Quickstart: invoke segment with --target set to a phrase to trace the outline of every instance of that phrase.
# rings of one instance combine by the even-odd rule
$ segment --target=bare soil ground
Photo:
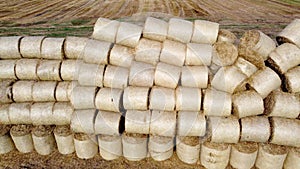
[[[121,20],[131,21],[137,23],[142,23],[146,16],[150,15],[166,19],[175,16],[185,18],[190,20],[199,19],[206,19],[220,23],[222,28],[231,30],[239,36],[245,31],[251,29],[258,29],[273,37],[295,18],[300,18],[300,0],[243,0],[239,1],[235,0],[138,0],[26,0],[0,0],[0,36],[13,35],[44,35],[53,37],[76,36],[90,36],[93,29],[93,25],[98,17],[104,17]],[[149,158],[139,162],[130,162],[122,158],[109,162],[104,160],[98,155],[94,158],[90,160],[82,160],[77,158],[75,154],[67,156],[60,155],[57,151],[47,156],[41,156],[36,153],[22,154],[14,150],[13,152],[0,156],[0,168],[122,168],[126,169],[131,168],[203,168],[199,165],[187,165],[179,161],[175,153],[171,159],[164,162],[156,162]]]

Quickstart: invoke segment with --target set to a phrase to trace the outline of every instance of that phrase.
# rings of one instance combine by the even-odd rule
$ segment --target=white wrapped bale
[[[175,103],[176,105],[175,98],[175,91],[172,89],[161,87],[154,86],[151,90],[150,92],[149,105],[149,109],[154,110],[160,110],[173,111],[175,108]]]
[[[160,62],[162,62],[177,66],[182,66],[184,63],[186,56],[186,44],[182,44],[184,43],[168,40],[167,40],[163,42],[163,47],[160,56]]]
[[[204,101],[203,102],[203,106],[204,114],[207,116],[229,116],[231,115],[232,107],[232,100],[231,95],[225,92],[219,91],[212,88],[210,88],[205,91]]]
[[[130,110],[134,110],[132,109],[139,110],[147,110],[148,108],[148,98],[149,90],[151,89],[144,87],[134,87],[130,86],[130,87],[125,88],[123,96],[123,105],[125,109]]]
[[[58,82],[56,87],[55,94],[56,101],[61,102],[65,102],[69,101],[69,93],[71,92],[70,90],[71,82],[69,81],[61,81],[63,82]]]
[[[153,86],[154,78],[155,68],[153,65],[141,62],[133,62],[130,68],[129,81],[129,85],[134,86],[148,87],[152,87]]]
[[[42,42],[41,48],[41,52],[42,58],[47,59],[51,59],[62,60],[64,57],[63,45],[64,45],[65,38],[45,38]]]
[[[167,38],[171,40],[180,41],[178,42],[186,43],[190,42],[192,37],[193,31],[193,23],[189,21],[182,19],[176,18],[172,18],[169,20],[168,33]]]
[[[150,134],[155,135],[170,137],[174,137],[176,132],[176,112],[174,111],[155,111],[153,110],[152,112],[150,124]]]
[[[111,20],[104,18],[98,18],[94,26],[93,35],[92,33],[92,38],[103,41],[105,41],[113,43],[116,41],[116,37],[118,29],[119,29],[120,24],[121,23],[115,20]]]
[[[78,83],[83,86],[94,86],[103,87],[103,79],[105,68],[105,66],[103,65],[94,64],[86,63],[82,63],[79,65],[78,78]]]
[[[288,72],[284,74],[284,81],[285,87],[289,92],[294,93],[300,93],[300,66],[294,68],[289,70]]]
[[[127,110],[125,118],[125,129],[126,133],[130,133],[145,134],[149,134],[150,126],[151,114],[150,110],[146,111],[128,110]]]
[[[68,36],[70,37],[66,37],[64,44],[64,49],[65,57],[68,59],[82,59],[83,57],[83,52],[85,47],[88,40],[88,38],[82,37],[74,37]]]
[[[74,136],[74,143],[76,154],[77,157],[81,159],[90,159],[94,157],[98,152],[98,147],[97,143],[96,136],[92,135],[89,135],[81,133],[76,133]]]
[[[37,72],[37,68],[40,62],[40,60],[38,59],[20,59],[16,61],[15,69],[15,73],[18,79],[25,80],[38,80]]]
[[[219,24],[217,23],[204,20],[195,20],[194,22],[194,26],[193,33],[191,41],[195,43],[213,44],[216,42],[218,36],[219,28]]]
[[[206,133],[206,124],[207,126],[205,115],[201,112],[182,111],[180,111],[178,112],[177,123],[177,135],[180,136],[204,136]]]
[[[123,91],[119,89],[111,88],[101,88],[98,92],[95,99],[95,105],[97,109],[108,111],[116,112],[120,112],[122,107],[121,107],[122,105],[121,104]]]
[[[228,30],[222,29],[220,29],[218,34],[217,41],[218,42],[228,42],[234,44],[237,40],[237,38],[235,34]]]
[[[54,102],[48,102],[44,103],[35,103],[31,105],[30,114],[31,120],[33,125],[53,125],[54,123],[53,112]]]
[[[123,67],[130,68],[131,64],[134,59],[134,53],[135,53],[134,49],[124,46],[120,45],[115,44],[111,50],[109,57],[109,62],[111,65]]]
[[[112,47],[112,44],[108,42],[100,41],[89,39],[87,42],[83,52],[83,58],[84,62],[94,64],[107,64],[108,62],[108,56],[110,51]]]
[[[230,165],[235,168],[240,169],[248,169],[252,168],[255,164],[256,159],[258,150],[258,144],[256,143],[244,142],[242,142],[232,146],[230,158]]]
[[[158,41],[162,42],[165,41],[168,33],[168,23],[166,21],[159,19],[151,17],[147,17],[147,19],[146,19],[143,31],[143,37]]]
[[[288,152],[286,147],[272,144],[260,144],[259,147],[258,153],[255,165],[255,167],[259,168],[268,169],[282,169],[284,161],[286,157]]]
[[[54,134],[57,146],[59,153],[63,154],[64,155],[71,154],[75,151],[74,142],[74,137],[69,127],[70,126],[56,126],[54,130]]]
[[[14,83],[12,87],[13,99],[16,102],[28,102],[33,101],[32,93],[33,91],[33,85],[36,83],[33,81],[18,81]]]
[[[183,162],[189,164],[195,164],[199,161],[200,153],[200,142],[199,137],[181,137],[177,136],[176,139],[176,153],[179,159]]]
[[[143,38],[139,41],[138,47],[137,45],[136,49],[135,58],[136,61],[143,62],[151,64],[155,66],[159,61],[160,54],[162,49],[162,43],[156,41]]]
[[[4,154],[8,153],[14,149],[14,145],[12,140],[9,134],[9,131],[11,127],[8,125],[0,125],[0,154]]]
[[[61,81],[60,71],[61,67],[61,61],[59,60],[41,60],[39,65],[38,66],[37,71],[37,75],[40,81],[41,80],[46,81],[50,80],[57,81]]]
[[[240,71],[248,77],[252,77],[250,76],[253,75],[258,69],[257,67],[248,61],[244,59],[241,57],[239,57],[236,61],[234,65],[235,66],[238,68],[239,68]]]
[[[115,88],[119,89],[123,89],[127,87],[128,86],[129,74],[129,70],[126,68],[109,65],[107,65],[105,69],[104,77],[103,82],[104,87]]]
[[[293,43],[299,47],[300,49],[300,38],[299,40],[300,34],[298,30],[300,29],[300,19],[295,19],[277,35],[276,39],[279,44],[286,43]]]
[[[13,94],[12,85],[14,84],[14,80],[2,80],[4,81],[0,81],[0,103],[10,103],[14,101],[13,98]]]
[[[94,130],[95,130],[95,134],[108,135],[112,135],[116,136],[119,135],[119,131],[121,119],[121,114],[119,113],[106,111],[102,111],[100,110],[97,115],[95,119]]]
[[[139,161],[147,157],[148,151],[147,146],[148,138],[147,140],[147,135],[139,134],[132,134],[124,133],[122,136],[123,151],[123,155],[127,160],[132,161]]]
[[[182,66],[181,79],[181,85],[185,87],[206,88],[207,88],[208,84],[208,79],[209,69],[205,66],[184,66],[183,68]]]
[[[71,122],[70,126],[72,131],[76,133],[82,133],[91,134],[95,133],[94,127],[96,114],[97,113],[95,109],[86,109],[84,110],[75,110],[73,114],[72,115]]]
[[[236,46],[231,43],[227,42],[218,42],[213,45],[212,62],[217,65],[220,66],[229,66],[233,64],[235,62],[238,57],[238,51],[236,47]]]
[[[28,153],[33,151],[34,149],[32,137],[31,133],[32,127],[33,126],[27,125],[15,125],[17,126],[13,126],[10,131],[10,134],[13,141],[17,150],[22,153]]]
[[[55,92],[57,84],[57,82],[51,81],[37,81],[39,82],[35,82],[32,87],[32,98],[34,102],[47,102],[56,101],[55,96]]]
[[[10,123],[9,114],[9,110],[10,104],[0,104],[0,124],[2,124],[9,125]]]
[[[242,118],[240,121],[241,130],[241,134],[240,141],[249,142],[267,142],[269,139],[271,135],[271,127],[268,118],[264,116],[252,116],[254,117],[250,117]]]
[[[143,28],[137,25],[131,24],[132,23],[121,22],[119,28],[117,32],[116,41],[116,43],[122,45],[134,48],[137,46],[139,41],[142,34],[142,32]]]
[[[200,111],[201,107],[201,100],[202,96],[201,89],[197,88],[181,87],[181,86],[176,88],[176,110],[179,111],[183,111],[181,110],[188,111]]]
[[[71,95],[70,101],[74,108],[75,109],[88,109],[95,108],[95,98],[97,90],[97,87],[91,87],[77,86],[75,87],[74,87],[72,92]]]
[[[289,151],[283,166],[286,169],[291,169],[300,168],[300,155],[299,148],[291,148]]]
[[[149,140],[148,147],[151,158],[152,158],[156,161],[164,161],[170,158],[173,154],[174,140],[174,138],[173,137],[169,137],[157,136],[150,135]]]
[[[122,137],[119,135],[113,136],[105,135],[101,135],[99,136],[98,137],[99,149],[101,157],[106,160],[108,160],[108,161],[117,159],[123,155],[122,149],[123,151],[122,144]]]
[[[210,66],[211,64],[212,58],[213,46],[209,44],[208,44],[189,43],[187,45],[186,54],[185,65],[188,65],[193,66],[193,65],[197,66],[201,66],[205,65],[206,66]]]
[[[19,51],[20,43],[20,42],[23,37],[19,36],[11,36],[9,37],[0,37],[0,58],[3,59],[18,59],[22,57]]]
[[[9,115],[10,123],[13,124],[32,124],[30,109],[31,109],[31,103],[11,103],[9,107]]]
[[[178,85],[180,77],[181,71],[181,67],[176,66],[160,62],[159,62],[156,68],[154,78],[155,85],[164,87],[169,88],[175,89]]]
[[[53,124],[58,125],[69,125],[71,121],[72,115],[74,111],[72,105],[68,102],[56,102],[53,107],[53,113],[52,111],[53,120]]]
[[[0,79],[17,79],[17,77],[15,73],[16,60],[0,60]]]
[[[63,60],[61,63],[61,67],[60,71],[61,79],[65,81],[69,81],[78,80],[78,73],[80,66],[82,63],[81,59],[80,61],[73,59],[66,59],[68,60]],[[92,73],[91,71],[90,73]]]
[[[51,154],[54,150],[56,146],[55,144],[55,140],[52,131],[53,133],[53,127],[49,126],[36,126],[32,131],[32,136],[34,147],[34,148],[38,154],[43,155],[47,155]]]
[[[20,42],[20,52],[23,58],[41,58],[41,49],[42,41],[46,38],[43,36],[26,36],[28,37],[23,37]]]

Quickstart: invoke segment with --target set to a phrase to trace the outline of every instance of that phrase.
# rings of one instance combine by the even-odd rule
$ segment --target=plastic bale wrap
[[[287,148],[286,147],[272,144],[260,144],[259,147],[258,153],[255,165],[257,168],[272,169],[281,169],[283,168],[283,164],[288,152]]]
[[[269,139],[271,135],[271,127],[268,118],[264,116],[255,116],[251,117],[246,117],[241,119],[240,122],[241,130],[241,134],[240,141],[249,142],[267,142]]]
[[[74,111],[72,105],[68,102],[56,102],[53,107],[53,124],[58,125],[68,125],[70,124],[72,115]]]
[[[81,159],[90,159],[94,157],[95,157],[98,152],[98,144],[96,138],[97,137],[93,135],[89,135],[81,133],[76,133],[74,136],[74,143],[76,154],[77,157]]]
[[[108,64],[105,70],[103,82],[104,87],[108,87],[112,88],[123,89],[127,87],[128,86],[129,74],[129,69],[126,68],[109,65]]]
[[[129,81],[129,85],[134,86],[148,87],[152,87],[153,86],[154,78],[155,68],[153,65],[141,62],[133,62],[130,68]]]
[[[65,81],[69,81],[78,80],[78,74],[81,63],[82,65],[82,60],[68,59],[61,61],[61,66],[60,71],[61,79]],[[90,73],[92,73],[91,71]]]
[[[163,43],[152,40],[151,40],[144,38],[142,38],[139,42],[138,46],[136,48],[135,60],[141,62],[150,63],[148,64],[156,65],[159,61],[160,55],[162,48],[162,44]]]
[[[9,117],[9,110],[10,104],[0,104],[0,124],[4,124],[7,125],[11,124]]]
[[[95,133],[94,126],[95,122],[95,118],[97,114],[96,110],[94,109],[86,109],[84,110],[75,110],[75,111],[72,115],[71,122],[70,126],[72,131],[76,133],[80,133],[93,134]]]
[[[189,21],[182,19],[176,18],[172,18],[169,20],[168,33],[167,38],[173,40],[178,41],[183,43],[187,43],[191,41],[192,36],[193,32],[193,23]]]
[[[228,42],[234,44],[237,40],[237,38],[235,34],[228,30],[224,29],[220,29],[218,34],[217,41],[218,42]]]
[[[175,89],[178,85],[180,79],[181,71],[181,67],[176,66],[160,62],[157,66],[155,71],[154,80],[155,85],[164,87],[169,88]]]
[[[209,76],[208,77],[209,71],[209,69],[205,66],[184,66],[183,68],[182,66],[181,79],[181,85],[185,87],[205,88],[207,88],[208,84],[208,80]]]
[[[176,112],[174,111],[159,111],[153,110],[152,112],[150,124],[150,134],[155,135],[170,137],[175,137],[176,129]]]
[[[105,68],[105,66],[104,65],[100,65],[87,63],[81,63],[79,68],[78,77],[78,83],[83,86],[94,86],[103,87],[103,79]]]
[[[184,63],[186,56],[186,44],[183,43],[170,40],[167,40],[163,42],[163,45],[162,50],[160,56],[160,62],[162,62],[177,66],[182,66]]]
[[[51,59],[62,60],[64,57],[64,44],[65,38],[46,38],[42,41],[41,52],[42,58],[47,59]]]
[[[10,131],[11,126],[7,125],[2,125],[1,123],[0,128],[0,154],[4,154],[8,153],[13,150],[15,149],[14,144],[9,134],[9,129]]]
[[[132,23],[121,22],[119,28],[117,32],[116,41],[116,43],[122,45],[134,48],[135,47],[137,46],[139,41],[142,34],[143,28],[137,25],[131,24]]]
[[[179,159],[183,162],[189,164],[196,164],[199,160],[200,154],[200,150],[201,144],[200,146],[200,141],[199,137],[181,137],[177,136],[176,139],[176,153]]]
[[[127,110],[125,118],[125,129],[126,133],[132,133],[145,134],[149,134],[150,126],[151,114],[150,110],[146,111],[145,111]]]
[[[82,37],[75,37],[67,36],[64,43],[64,49],[65,57],[68,59],[82,59],[83,57],[83,52],[85,47],[88,40],[88,38]]]
[[[56,123],[54,123],[53,112],[54,102],[46,102],[44,103],[36,103],[32,104],[30,111],[31,120],[33,125],[52,125]]]
[[[109,57],[109,62],[111,65],[123,67],[130,68],[131,64],[134,59],[135,55],[134,57],[135,50],[132,48],[115,44],[112,48]]]
[[[47,102],[56,101],[55,96],[55,92],[57,84],[57,82],[53,81],[38,81],[33,84],[32,91],[32,98],[34,102]]]
[[[238,57],[238,51],[236,47],[231,43],[227,42],[218,42],[213,45],[212,62],[217,65],[220,66],[229,66],[233,64],[236,60]]]
[[[108,111],[116,112],[120,112],[122,107],[122,100],[123,90],[119,89],[111,88],[101,88],[98,92],[95,99],[95,105],[97,109]]]
[[[106,135],[112,135],[116,136],[119,135],[119,132],[121,120],[121,114],[119,113],[106,111],[102,111],[100,110],[97,115],[95,119],[94,130],[95,130],[95,134]]]
[[[188,43],[187,45],[186,54],[185,65],[188,65],[193,66],[193,65],[197,66],[201,66],[205,65],[206,66],[210,66],[212,61],[213,46],[209,44],[202,44],[192,43]]]
[[[175,145],[174,142],[174,138],[172,137],[167,137],[150,135],[149,139],[148,148],[150,155],[155,161],[164,161],[171,158],[173,154],[173,149]]]
[[[201,102],[202,96],[201,89],[197,88],[181,87],[181,86],[176,88],[176,110],[179,111],[183,111],[181,110],[188,111],[200,111],[201,107]]]
[[[28,102],[33,101],[32,93],[33,91],[33,86],[35,83],[35,81],[18,81],[14,83],[12,87],[13,100],[16,102]]]
[[[54,130],[54,134],[57,146],[59,153],[60,153],[64,155],[71,154],[75,151],[74,142],[74,137],[72,131],[71,131],[69,126],[56,126]]]
[[[92,33],[92,38],[103,41],[112,42],[113,44],[116,40],[117,32],[119,28],[120,24],[121,23],[115,20],[111,20],[104,18],[98,18],[94,26],[93,35]]]
[[[291,148],[289,151],[283,166],[286,169],[291,169],[300,168],[300,155],[299,148]]]
[[[31,115],[30,111],[32,103],[11,103],[9,107],[9,115],[10,123],[13,124],[32,124]]]
[[[258,144],[256,143],[246,142],[242,142],[232,146],[230,158],[230,165],[235,168],[238,169],[248,169],[252,168],[255,164],[256,159],[258,150]]]
[[[44,36],[25,36],[27,37],[23,37],[20,42],[20,52],[23,58],[40,58],[42,57],[41,53],[41,49],[42,43],[45,38]]]
[[[252,77],[250,76],[252,75],[259,70],[258,69],[255,65],[254,65],[248,61],[241,57],[239,57],[236,61],[234,65],[235,66],[243,73],[248,77]]]
[[[16,75],[18,79],[27,80],[38,80],[37,72],[37,68],[39,64],[40,60],[38,59],[20,59],[16,61],[15,72]]]
[[[175,108],[176,103],[175,98],[175,91],[176,90],[167,88],[154,86],[151,90],[150,92],[149,105],[149,109],[154,110],[160,110],[173,111]]]
[[[148,140],[147,135],[139,134],[132,134],[124,133],[122,136],[123,151],[123,155],[127,160],[132,161],[139,161],[147,157],[148,151]]]
[[[16,60],[0,60],[0,79],[17,79],[16,73],[15,72]]]
[[[108,161],[117,159],[123,155],[122,149],[123,151],[122,142],[122,137],[119,135],[112,136],[108,135],[99,135],[98,138],[99,148],[100,154],[103,159],[108,160]]]
[[[71,91],[70,91],[71,89],[70,88],[71,82],[69,81],[61,81],[63,82],[58,82],[56,88],[55,93],[55,97],[57,101],[61,102],[65,102],[70,101],[69,98],[69,96],[68,96]]]
[[[34,149],[32,137],[31,133],[32,127],[31,125],[16,125],[11,128],[10,133],[12,139],[17,150],[22,153],[28,153],[33,151]]]
[[[140,110],[147,110],[148,108],[148,96],[150,89],[145,87],[134,87],[130,86],[130,87],[125,88],[123,96],[123,104],[124,108],[128,110],[128,109],[135,110],[133,109]]]
[[[3,59],[18,59],[22,57],[19,50],[20,44],[20,42],[23,37],[19,36],[12,36],[8,37],[1,37],[0,40],[0,58]]]
[[[74,109],[90,109],[95,108],[95,98],[97,90],[97,87],[91,87],[77,86],[73,88],[73,91],[72,91],[70,100],[72,105],[73,105]]]
[[[193,33],[191,41],[195,43],[213,44],[216,42],[218,36],[219,28],[219,24],[217,23],[204,20],[195,20],[194,22],[194,26]]]
[[[168,23],[166,21],[159,19],[151,17],[147,17],[147,19],[146,19],[143,31],[143,37],[158,41],[162,41],[161,42],[165,41],[168,33]]]
[[[284,81],[285,87],[287,90],[288,91],[292,93],[300,93],[300,66],[294,68],[289,70],[288,72],[284,74]]]
[[[83,52],[83,59],[86,63],[97,64],[107,64],[108,62],[108,56],[110,51],[112,47],[112,44],[108,42],[101,41],[89,39],[87,42]]]
[[[179,111],[178,113],[177,122],[177,136],[195,136],[193,137],[199,136],[197,137],[204,136],[206,133],[206,125],[207,125],[205,115],[201,112],[183,111]]]
[[[300,29],[300,19],[295,19],[277,35],[276,39],[279,44],[286,43],[293,43],[299,47],[300,49],[300,38],[299,40],[300,34],[298,30]]]
[[[41,80],[46,81],[50,80],[57,81],[61,81],[60,71],[61,67],[61,63],[63,63],[59,60],[41,60],[39,65],[38,66],[37,71],[37,75],[40,81]]]
[[[14,80],[5,80],[1,81],[0,79],[0,103],[9,103],[13,102],[13,96],[12,85],[14,84]]]
[[[41,155],[48,155],[52,153],[55,150],[56,146],[55,140],[52,131],[53,133],[53,127],[49,126],[44,126],[40,125],[33,128],[32,132],[32,136],[34,147],[37,153]]]

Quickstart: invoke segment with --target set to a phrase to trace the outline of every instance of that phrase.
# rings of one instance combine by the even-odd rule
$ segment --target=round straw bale
[[[202,99],[201,89],[197,88],[182,87],[180,86],[176,88],[176,110],[179,111],[183,110],[186,111],[200,111],[201,107],[201,97]]]
[[[233,106],[233,113],[236,117],[240,118],[248,116],[253,116],[263,114],[264,110],[264,102],[262,98],[257,92],[253,90],[248,90],[250,91],[241,92],[234,94],[232,98]]]
[[[4,81],[0,81],[0,103],[9,103],[13,102],[13,94],[12,85],[14,84],[14,80],[2,80]]]
[[[37,76],[38,76],[40,80],[48,80],[61,81],[60,71],[61,69],[61,61],[59,60],[41,60],[39,66],[38,64],[37,72]]]
[[[229,116],[231,115],[232,107],[232,100],[231,95],[225,92],[219,91],[212,88],[210,88],[206,90],[204,98],[203,105],[204,114],[207,116]]]
[[[32,97],[34,102],[45,102],[56,101],[55,96],[55,92],[57,84],[57,82],[53,81],[37,81],[39,82],[35,82],[32,87]]]
[[[96,87],[92,87],[76,86],[75,88],[74,86],[72,93],[71,92],[71,97],[70,99],[71,103],[75,109],[86,109],[95,108],[95,98],[97,90],[97,88]]]
[[[0,37],[0,58],[3,59],[18,59],[22,57],[20,53],[20,48],[19,50],[20,44],[20,42],[23,37],[19,36],[10,36],[8,37]]]
[[[164,87],[169,88],[175,89],[178,85],[181,73],[181,67],[176,66],[160,62],[159,62],[156,68],[155,73],[154,79],[155,85]]]
[[[16,61],[17,60],[0,60],[0,79],[17,79],[17,77],[15,73]]]
[[[186,43],[190,42],[191,38],[192,38],[193,30],[193,23],[189,21],[182,19],[176,18],[172,18],[169,20],[168,33],[167,38],[171,40],[180,41],[178,42]]]
[[[147,110],[148,108],[148,96],[150,89],[145,87],[134,87],[130,86],[130,87],[125,88],[123,98],[123,104],[125,109],[130,110],[136,109],[137,110]]]
[[[151,90],[150,93],[149,103],[150,101],[149,109],[156,110],[160,110],[173,111],[175,108],[175,103],[176,105],[175,98],[175,91],[172,89],[161,87],[154,86]]]
[[[75,110],[73,114],[72,115],[71,122],[70,126],[72,131],[76,133],[80,133],[93,134],[94,132],[95,116],[96,118],[97,113],[95,109],[86,109],[84,110]]]
[[[193,33],[191,41],[195,43],[213,44],[216,42],[218,36],[219,28],[219,24],[217,23],[204,20],[195,20],[194,22],[194,26]]]
[[[184,66],[182,67],[181,78],[181,85],[185,87],[206,88],[207,88],[208,84],[208,77],[209,69],[205,66]]]
[[[94,86],[103,87],[103,78],[105,69],[105,65],[92,64],[86,63],[85,64],[84,62],[80,64],[78,75],[78,81],[80,85],[85,86]]]
[[[109,62],[111,65],[123,67],[129,68],[130,67],[132,62],[134,59],[134,53],[135,53],[134,49],[125,46],[119,45],[114,45],[111,50],[109,58]]]
[[[30,113],[31,119],[33,125],[53,125],[54,123],[53,112],[54,102],[47,102],[43,103],[35,103],[31,105]]]
[[[177,125],[177,135],[180,136],[204,136],[206,133],[206,119],[203,113],[201,112],[182,111],[180,111],[178,112]]]
[[[137,46],[141,36],[143,28],[137,25],[131,24],[132,23],[121,22],[119,28],[117,32],[116,41],[116,43],[122,45],[134,48],[135,47]]]
[[[285,161],[284,164],[283,168],[287,169],[291,169],[300,168],[300,153],[299,148],[291,148],[289,151]]]
[[[228,30],[224,29],[220,29],[218,34],[217,41],[218,42],[228,42],[234,44],[237,40],[237,38],[235,34]]]
[[[98,147],[97,143],[96,136],[92,135],[89,135],[81,133],[76,133],[74,136],[74,143],[76,154],[77,157],[81,159],[90,159],[94,157],[98,152]]]
[[[0,124],[7,124],[5,125],[11,124],[9,117],[9,110],[10,104],[0,104]]]
[[[9,115],[10,123],[13,124],[32,124],[30,109],[31,109],[31,103],[11,103],[9,107]]]
[[[163,42],[166,39],[168,31],[168,23],[166,21],[159,19],[151,17],[147,17],[147,19],[146,19],[143,31],[143,37],[148,38],[154,40]]]
[[[132,133],[145,134],[149,134],[150,126],[151,114],[150,110],[146,111],[128,110],[127,110],[125,118],[125,129],[126,133]]]
[[[240,71],[248,77],[249,77],[255,73],[258,69],[257,67],[243,58],[241,57],[239,57],[236,61],[234,65],[235,66],[238,68],[239,68]]]
[[[83,54],[83,59],[86,63],[99,64],[107,64],[108,62],[108,56],[110,51],[112,47],[112,44],[108,42],[101,41],[89,39],[86,44]]]
[[[200,144],[199,137],[181,137],[177,136],[176,139],[176,153],[179,159],[183,162],[189,164],[195,164],[199,161],[200,153]]]
[[[66,154],[71,154],[75,151],[74,142],[74,137],[71,130],[69,126],[56,126],[53,133],[54,133],[55,138],[58,150],[61,154],[68,155]]]
[[[100,110],[97,115],[96,117],[94,126],[95,134],[108,135],[119,135],[119,131],[121,119],[121,114],[119,113],[106,111],[102,111]]]
[[[288,72],[284,74],[284,78],[285,82],[284,82],[286,90],[292,93],[300,93],[300,66],[294,68],[289,70]]]
[[[143,62],[151,64],[155,66],[159,62],[159,58],[162,48],[162,43],[156,41],[143,38],[139,41],[139,43],[137,47],[136,46],[135,60],[141,62]]]
[[[169,159],[173,154],[173,147],[175,146],[174,143],[174,138],[172,137],[167,137],[150,135],[149,140],[148,148],[149,150],[150,156],[156,161],[163,161]]]
[[[20,42],[20,52],[23,58],[40,58],[42,57],[41,53],[41,49],[42,43],[45,38],[44,36],[27,36],[23,38],[22,38]]]
[[[235,62],[238,57],[238,51],[236,47],[231,43],[227,42],[218,42],[213,45],[212,62],[216,64],[216,65],[223,66],[227,66],[231,65]]]
[[[31,125],[15,125],[17,126],[13,126],[10,131],[10,134],[13,141],[17,150],[22,153],[27,153],[32,152],[34,148],[33,143],[32,137],[31,133],[32,127]]]
[[[16,61],[15,72],[16,75],[18,79],[27,80],[38,80],[37,72],[37,68],[39,64],[40,60],[38,59],[20,59]]]
[[[246,142],[242,142],[232,146],[230,158],[230,165],[235,168],[240,169],[248,169],[252,168],[255,164],[256,159],[258,150],[258,144],[256,143]]]
[[[9,134],[9,129],[10,131],[11,127],[10,125],[0,125],[0,154],[5,154],[13,150],[14,149],[14,145],[12,140]]]
[[[286,43],[293,43],[299,47],[300,49],[300,38],[299,40],[300,35],[299,31],[298,31],[300,27],[300,19],[295,19],[287,26],[277,35],[276,39],[279,44]]]
[[[64,49],[65,57],[68,59],[82,59],[83,57],[83,52],[85,47],[88,40],[88,38],[82,37],[72,37],[68,36],[70,37],[66,37],[64,44]]]
[[[64,57],[63,45],[64,45],[65,38],[46,38],[42,41],[41,50],[42,58],[47,59],[53,59],[62,60]]]
[[[139,134],[132,134],[124,133],[122,136],[123,151],[123,155],[127,160],[132,161],[139,161],[147,157],[148,152],[147,147],[147,141],[148,143],[147,135]]]
[[[257,168],[272,169],[282,169],[284,161],[287,155],[288,151],[286,147],[272,144],[260,144],[259,147],[258,153],[255,165]]]
[[[53,133],[53,127],[49,126],[41,126],[41,125],[33,128],[32,132],[32,136],[34,147],[37,153],[41,155],[47,155],[51,154],[54,150],[56,146],[55,140],[52,131]]]
[[[63,60],[61,63],[61,67],[60,71],[61,79],[65,81],[79,80],[78,79],[78,74],[80,67],[80,66],[82,63],[81,59],[80,61],[71,59],[66,59],[68,60]],[[90,73],[92,73],[91,71]]]
[[[186,54],[185,65],[189,65],[193,66],[193,65],[197,66],[201,66],[203,65],[207,66],[211,65],[212,58],[213,46],[209,44],[202,44],[192,43],[188,43],[187,45]]]
[[[241,132],[241,136],[240,141],[253,142],[267,142],[269,139],[271,135],[271,127],[268,118],[264,116],[252,116],[254,117],[249,117],[243,118],[240,120]]]
[[[72,115],[74,111],[72,105],[68,102],[56,102],[53,107],[53,124],[58,125],[68,125],[70,124]]]
[[[148,87],[152,87],[153,86],[154,78],[155,68],[153,65],[141,62],[133,62],[130,68],[129,81],[129,85],[134,86]]]
[[[122,137],[119,135],[112,136],[106,135],[100,135],[99,137],[98,135],[98,140],[100,152],[101,157],[106,160],[113,160],[117,159],[123,155],[122,149],[123,151],[122,144]]]
[[[205,142],[205,143],[201,145],[201,149],[200,158],[201,163],[204,167],[212,169],[225,169],[229,162],[230,156],[231,146],[227,144],[219,143],[220,144],[216,143]]]
[[[170,137],[174,137],[176,132],[176,112],[174,111],[159,111],[153,110],[152,112],[150,124],[150,132],[152,135],[156,135]]]
[[[16,102],[28,102],[33,101],[32,93],[33,91],[33,86],[35,83],[35,81],[18,81],[14,83],[12,87],[13,100]]]
[[[119,21],[106,19],[107,18],[98,18],[94,26],[93,35],[92,33],[92,38],[103,41],[105,41],[113,43],[116,41],[116,37],[118,29],[119,29],[120,23]]]
[[[69,89],[70,84],[71,86],[71,82],[67,81],[61,81],[63,82],[58,82],[56,88],[55,92],[55,96],[56,100],[60,102],[69,101],[68,93],[70,92]]]
[[[126,88],[128,85],[129,73],[129,69],[126,68],[109,65],[108,64],[105,70],[103,82],[104,87],[106,87],[122,89]]]
[[[184,63],[186,56],[186,44],[182,44],[184,43],[168,40],[167,40],[163,42],[163,47],[160,56],[160,61],[166,63],[177,66],[182,66]]]
[[[123,91],[119,89],[109,88],[101,88],[98,92],[95,99],[95,105],[97,109],[103,110],[116,112],[120,112],[122,107],[121,108]]]

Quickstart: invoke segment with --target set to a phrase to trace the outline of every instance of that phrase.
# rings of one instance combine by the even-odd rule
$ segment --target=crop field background
[[[0,36],[25,35],[43,35],[53,37],[78,36],[89,37],[92,33],[94,24],[98,17],[105,17],[122,21],[129,21],[141,25],[147,16],[153,16],[165,19],[172,17],[181,17],[189,20],[204,19],[220,23],[222,28],[231,30],[239,36],[241,36],[245,30],[258,29],[274,38],[283,28],[295,18],[300,18],[300,0],[228,0],[124,0],[0,0]],[[171,159],[164,162],[156,162],[149,158],[139,162],[130,162],[122,158],[114,161],[108,162],[104,160],[98,155],[94,158],[89,160],[81,160],[77,158],[75,154],[65,156],[61,155],[56,151],[48,156],[40,156],[35,152],[27,154],[22,154],[16,151],[4,155],[0,155],[0,168],[121,168],[201,168],[201,165],[193,166],[187,165],[180,162],[175,154]]]

